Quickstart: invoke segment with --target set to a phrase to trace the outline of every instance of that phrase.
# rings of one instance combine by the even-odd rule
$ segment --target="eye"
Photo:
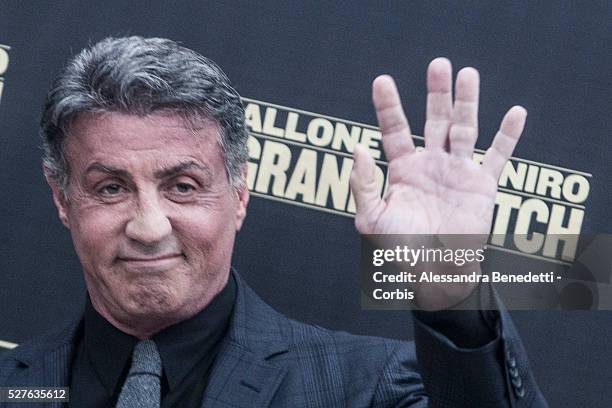
[[[177,192],[181,194],[186,194],[191,193],[191,192],[196,190],[196,189],[193,185],[186,183],[182,182],[180,183],[175,183],[174,187],[176,191]]]
[[[110,184],[108,184],[102,187],[99,191],[101,193],[105,195],[116,195],[122,192],[123,188],[120,184],[114,183]]]
[[[196,199],[201,190],[201,184],[196,180],[191,177],[185,176],[177,177],[168,181],[164,188],[165,193],[170,200],[179,203],[186,203],[191,202]]]

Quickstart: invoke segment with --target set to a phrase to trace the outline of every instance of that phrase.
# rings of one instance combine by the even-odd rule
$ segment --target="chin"
[[[156,317],[165,318],[170,318],[180,315],[181,309],[185,307],[182,297],[178,296],[177,291],[166,286],[158,285],[146,287],[139,286],[131,290],[127,297],[123,300],[125,312],[133,317],[151,318]]]

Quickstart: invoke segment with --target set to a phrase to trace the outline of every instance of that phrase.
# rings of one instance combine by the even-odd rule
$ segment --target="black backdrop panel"
[[[188,1],[24,2],[0,0],[0,93],[0,156],[2,228],[0,232],[0,339],[20,343],[56,325],[75,312],[83,301],[84,286],[69,236],[58,221],[41,170],[37,124],[45,91],[65,60],[86,45],[110,35],[135,34],[173,38],[215,60],[224,68],[243,97],[375,126],[369,83],[379,73],[390,73],[397,79],[414,133],[422,134],[425,105],[425,70],[429,61],[436,56],[449,56],[456,69],[471,64],[481,71],[480,149],[487,147],[506,108],[519,102],[530,111],[525,136],[515,152],[516,157],[588,174],[588,199],[576,206],[585,217],[578,227],[582,231],[611,231],[610,168],[610,70],[611,7],[609,1],[569,2],[398,1],[381,4],[361,2],[220,2]],[[358,285],[359,242],[350,217],[285,201],[275,201],[262,194],[252,197],[247,222],[237,241],[234,263],[261,296],[279,310],[298,319],[340,330],[408,339],[412,336],[410,315],[404,312],[361,312]],[[612,400],[611,352],[612,312],[513,312],[541,388],[553,407],[609,407]]]

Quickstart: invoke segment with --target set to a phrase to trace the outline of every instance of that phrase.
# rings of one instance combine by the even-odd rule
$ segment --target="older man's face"
[[[217,125],[209,120],[193,131],[177,116],[157,114],[144,117],[112,113],[81,116],[70,129],[65,148],[70,169],[68,200],[63,200],[57,186],[51,182],[61,219],[70,230],[74,244],[84,270],[86,283],[94,306],[110,321],[124,327],[140,327],[148,322],[153,326],[165,322],[169,324],[190,317],[207,304],[220,290],[227,280],[235,234],[240,228],[245,215],[248,196],[246,189],[236,192],[229,183],[220,146],[217,141]]]

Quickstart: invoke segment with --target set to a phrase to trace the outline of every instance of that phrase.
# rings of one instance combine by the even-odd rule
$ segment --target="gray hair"
[[[80,113],[92,113],[117,112],[143,116],[156,112],[170,112],[178,114],[190,121],[195,120],[215,119],[219,128],[218,141],[223,153],[227,175],[234,188],[243,188],[242,169],[248,158],[246,129],[244,111],[239,94],[233,89],[227,76],[213,61],[168,39],[133,36],[121,38],[107,38],[83,50],[70,60],[55,80],[47,96],[40,126],[44,152],[43,163],[47,175],[56,180],[65,196],[69,178],[69,167],[64,151],[64,145],[71,124]]]

